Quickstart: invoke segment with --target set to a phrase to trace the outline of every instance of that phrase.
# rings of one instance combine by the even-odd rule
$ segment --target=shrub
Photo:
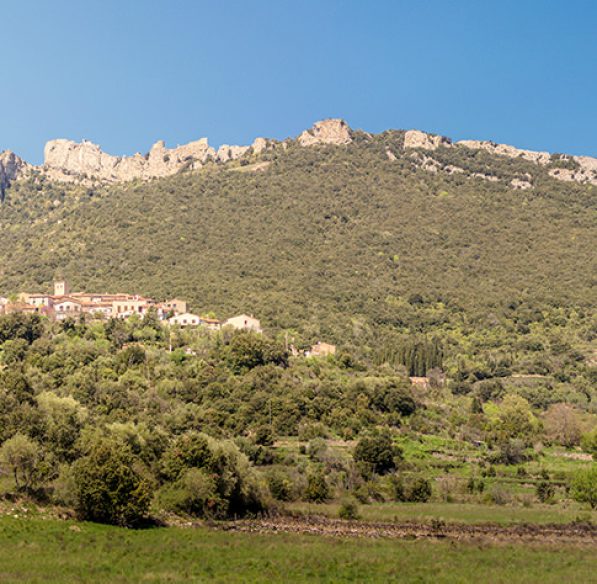
[[[270,425],[261,425],[255,429],[255,434],[254,439],[256,444],[262,446],[272,446],[274,443],[274,436]]]
[[[305,493],[305,497],[307,500],[319,503],[324,501],[329,498],[329,489],[323,469],[318,469],[309,473],[307,487]]]
[[[592,455],[594,459],[597,459],[597,428],[595,428],[582,436],[581,441],[581,446],[584,450]]]
[[[7,467],[13,476],[15,484],[17,490],[29,491],[32,487],[36,476],[36,471],[40,461],[39,445],[28,437],[22,434],[17,434],[5,442],[0,449],[0,462]]]
[[[511,495],[502,485],[498,484],[494,484],[489,491],[488,498],[491,503],[498,505],[504,505],[508,503],[511,499]]]
[[[270,363],[276,365],[286,367],[288,364],[288,353],[282,346],[275,342],[252,332],[242,331],[235,333],[225,351],[225,357],[230,367],[234,373],[239,374],[247,371],[259,366],[265,365]]]
[[[330,435],[330,431],[323,423],[319,422],[305,422],[298,425],[298,439],[302,442],[309,441],[315,438],[328,438]]]
[[[408,492],[408,502],[427,502],[430,498],[432,493],[432,489],[430,481],[421,477],[415,479],[409,487]]]
[[[401,476],[396,474],[392,474],[389,479],[390,493],[393,500],[398,502],[402,502],[407,501],[407,497],[405,488],[404,483]]]
[[[280,471],[274,471],[267,476],[268,487],[272,496],[279,501],[287,501],[292,500],[293,484],[289,477],[284,473]]]
[[[538,483],[536,487],[536,493],[539,500],[543,503],[547,502],[553,499],[554,494],[555,490],[553,486],[549,481],[543,480]]]
[[[77,503],[77,493],[72,466],[63,463],[59,468],[58,475],[54,481],[52,497],[53,502],[59,505],[75,508]]]
[[[360,439],[355,448],[354,459],[357,462],[363,462],[370,466],[373,471],[379,474],[385,474],[396,469],[396,459],[402,458],[402,450],[394,444],[391,434],[386,430],[381,432],[377,431]]]
[[[593,464],[588,468],[577,471],[573,478],[571,485],[571,493],[573,497],[577,502],[588,503],[593,510],[597,505],[597,465]]]
[[[478,382],[475,386],[479,399],[483,402],[500,399],[504,393],[504,387],[501,381],[497,379],[491,379]]]
[[[138,524],[145,516],[149,506],[152,491],[150,482],[139,472],[136,458],[123,445],[113,441],[103,440],[95,445],[88,454],[73,464],[73,477],[76,495],[76,510],[81,519],[124,526],[132,526]]]
[[[169,511],[180,512],[199,517],[215,518],[225,516],[227,504],[218,496],[215,478],[202,469],[192,468],[185,471],[176,482],[164,485],[157,494],[156,499],[161,508]]]
[[[216,492],[222,504],[218,503],[218,509],[225,507],[225,514],[232,516],[263,511],[267,505],[267,493],[255,476],[248,459],[235,444],[229,441],[218,441],[204,434],[189,431],[174,441],[164,454],[162,461],[162,475],[167,481],[176,482],[190,469],[202,469],[215,480]]]
[[[518,439],[509,439],[502,442],[498,451],[490,457],[490,461],[494,463],[499,463],[509,465],[516,465],[528,461],[528,457],[525,453],[525,446],[523,441]]]
[[[358,519],[360,515],[358,506],[357,502],[353,499],[349,499],[342,502],[338,514],[339,518],[347,520],[354,520]]]

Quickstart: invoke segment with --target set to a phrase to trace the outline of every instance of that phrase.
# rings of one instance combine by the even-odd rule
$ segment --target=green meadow
[[[597,564],[588,548],[569,546],[557,548],[537,545],[510,545],[466,544],[442,541],[371,539],[346,539],[307,535],[274,534],[266,535],[223,532],[202,528],[158,528],[142,530],[130,530],[93,524],[51,520],[2,517],[0,521],[0,582],[5,583],[76,583],[180,582],[241,583],[264,582],[459,582],[526,583],[592,582]]]

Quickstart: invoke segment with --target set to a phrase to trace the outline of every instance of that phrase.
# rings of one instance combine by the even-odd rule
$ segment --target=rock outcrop
[[[266,139],[262,137],[257,137],[254,141],[251,146],[254,154],[258,155],[270,147],[270,142]]]
[[[249,149],[249,146],[237,146],[223,145],[217,150],[216,160],[223,163],[227,162],[231,160],[235,160],[240,158],[246,154]]]
[[[479,150],[483,150],[495,155],[526,160],[542,166],[548,166],[558,160],[558,156],[554,157],[548,152],[519,149],[512,146],[489,141],[463,140],[454,145]],[[550,175],[557,180],[568,181],[597,185],[597,159],[586,156],[559,156],[560,160],[571,162],[577,168],[552,168],[548,171]],[[531,188],[526,185],[516,184],[514,188]]]
[[[27,163],[11,151],[0,152],[0,198],[4,197],[5,189],[9,186],[11,182],[26,174],[32,167]]]
[[[490,141],[467,140],[463,140],[456,143],[456,145],[466,147],[471,149],[484,150],[492,154],[514,158],[521,158],[542,165],[546,165],[550,163],[551,159],[550,153],[546,152],[542,152],[519,149],[509,145],[504,144],[500,144]]]
[[[163,141],[156,142],[147,154],[120,157],[105,153],[99,146],[88,141],[78,143],[63,139],[48,142],[44,151],[44,164],[40,167],[32,167],[10,151],[0,153],[0,188],[3,192],[10,183],[33,169],[53,180],[91,184],[97,182],[122,182],[137,179],[144,180],[172,175],[185,170],[199,169],[207,163],[224,164],[243,158],[257,165],[262,153],[275,149],[285,150],[295,144],[301,147],[324,145],[347,145],[353,141],[353,131],[343,119],[327,119],[317,122],[299,135],[295,142],[290,138],[281,142],[259,137],[249,146],[223,145],[216,151],[205,138],[169,150]],[[521,149],[489,141],[465,140],[453,143],[449,138],[416,130],[404,131],[403,149],[416,166],[432,173],[465,174],[472,178],[496,181],[497,177],[482,172],[472,173],[460,167],[439,162],[431,152],[441,147],[482,150],[494,155],[524,160],[544,167],[551,177],[558,180],[597,185],[597,159],[585,156],[552,155],[548,153]],[[510,179],[509,187],[522,190],[533,188],[532,176],[527,173]],[[385,153],[388,160],[395,161],[400,156],[399,149],[386,147]],[[372,135],[361,132],[362,139],[375,139]]]
[[[419,148],[429,150],[434,150],[441,146],[451,146],[451,140],[442,136],[430,134],[417,130],[409,130],[405,132],[404,139],[404,148]]]
[[[187,168],[198,168],[208,160],[216,157],[215,150],[208,145],[207,138],[202,139],[173,149],[167,149],[163,141],[156,142],[146,157],[138,153],[129,157],[118,157],[103,152],[99,146],[87,141],[80,143],[62,139],[50,141],[45,147],[43,171],[53,179],[69,181],[78,181],[82,179],[92,179],[111,182],[132,180],[137,178],[146,179],[171,175]]]
[[[312,128],[301,133],[298,139],[298,143],[302,146],[312,146],[325,144],[336,145],[344,145],[352,142],[352,131],[346,122],[341,119],[328,119],[314,123]]]

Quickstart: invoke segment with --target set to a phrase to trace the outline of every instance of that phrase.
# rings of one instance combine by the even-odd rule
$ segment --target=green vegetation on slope
[[[386,158],[385,147],[399,153],[401,132],[389,132],[369,140],[362,137],[348,147],[298,148],[267,154],[272,164],[263,172],[231,172],[228,167],[214,167],[153,182],[91,189],[31,182],[14,185],[0,211],[0,230],[2,234],[0,290],[46,289],[57,271],[65,274],[78,289],[128,290],[158,297],[181,296],[190,299],[197,310],[215,309],[221,316],[248,309],[261,316],[268,328],[297,330],[312,338],[319,335],[359,344],[367,331],[429,328],[438,322],[480,318],[489,312],[498,320],[511,304],[530,304],[532,310],[543,310],[546,306],[585,307],[591,303],[595,269],[595,188],[549,179],[545,170],[530,163],[456,149],[441,149],[435,156],[461,165],[466,154],[468,170],[508,178],[527,173],[534,175],[535,189],[516,192],[503,183],[419,170],[406,153],[393,162]],[[431,315],[409,317],[409,298],[427,306]]]
[[[550,503],[569,507],[573,498],[588,508],[595,506],[594,471],[590,471],[595,438],[592,393],[585,395],[585,402],[573,405],[573,391],[553,397],[560,403],[532,404],[511,385],[496,378],[472,383],[450,380],[446,384],[433,372],[429,387],[413,390],[403,366],[364,364],[345,354],[323,359],[290,358],[283,344],[264,335],[229,330],[213,333],[200,329],[169,329],[150,314],[143,319],[51,322],[37,316],[15,315],[0,317],[0,494],[60,504],[75,510],[80,518],[131,526],[168,512],[191,516],[222,518],[257,514],[292,501],[329,501],[349,497],[361,502],[445,502],[523,506]]]

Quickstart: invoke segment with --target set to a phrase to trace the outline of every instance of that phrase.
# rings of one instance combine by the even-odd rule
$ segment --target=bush
[[[400,502],[404,502],[408,500],[404,483],[401,476],[395,474],[390,476],[389,482],[391,498],[395,501]]]
[[[293,489],[293,484],[289,477],[284,473],[280,471],[274,471],[267,476],[268,487],[272,496],[279,501],[288,501],[292,499]]]
[[[73,470],[72,467],[67,464],[61,464],[59,470],[58,475],[54,481],[52,497],[53,502],[59,505],[75,508],[77,503],[77,493]]]
[[[359,519],[360,516],[357,502],[353,499],[349,499],[342,502],[339,510],[338,515],[340,519],[350,520],[354,520]]]
[[[188,432],[177,439],[166,451],[162,459],[162,476],[168,481],[176,483],[190,469],[202,469],[215,480],[216,495],[222,503],[218,503],[218,512],[230,516],[239,516],[262,511],[267,507],[267,493],[257,479],[252,470],[248,459],[235,444],[229,441],[218,441],[204,434],[193,432]]]
[[[73,466],[73,477],[76,495],[76,510],[81,519],[124,526],[134,526],[144,518],[148,510],[152,492],[151,484],[139,470],[138,462],[128,449],[116,442],[104,440],[95,445],[89,454],[75,462]]]
[[[495,463],[509,465],[516,465],[528,461],[528,457],[525,452],[525,446],[523,441],[518,439],[511,439],[503,441],[500,446],[499,450],[490,457],[490,462]]]
[[[0,462],[7,468],[14,478],[15,486],[17,490],[29,491],[33,486],[36,476],[36,471],[40,461],[39,445],[28,437],[21,434],[17,434],[4,443],[0,449]]]
[[[419,502],[423,503],[428,501],[431,497],[432,489],[430,481],[421,477],[414,479],[408,490],[407,500],[410,502]]]
[[[510,492],[505,489],[502,485],[498,484],[494,484],[491,488],[488,494],[488,498],[489,502],[498,505],[504,505],[511,501],[511,496]]]
[[[553,486],[549,481],[543,480],[538,483],[536,487],[536,493],[539,500],[543,503],[550,501],[554,498],[555,490]]]
[[[256,444],[261,446],[265,446],[269,447],[274,445],[274,436],[270,425],[261,425],[255,429],[255,434],[254,439]]]
[[[158,504],[162,509],[175,512],[180,512],[199,517],[214,518],[225,516],[227,504],[218,495],[215,479],[202,469],[192,468],[184,472],[176,482],[168,484],[161,488],[156,497]]]
[[[373,472],[380,474],[385,474],[396,469],[396,460],[402,458],[402,450],[394,444],[391,434],[387,431],[377,431],[360,439],[355,448],[354,455],[355,462],[361,462],[369,465]]]
[[[305,422],[298,425],[298,438],[300,442],[310,441],[315,438],[328,438],[330,435],[330,431],[323,423],[319,422]]]
[[[581,437],[581,446],[583,450],[593,455],[593,459],[597,459],[597,428],[595,428],[589,432],[585,434]]]
[[[240,374],[262,365],[271,364],[284,367],[288,366],[288,352],[280,345],[274,341],[263,337],[252,332],[241,331],[234,334],[225,350],[225,357],[229,366],[235,374]]]
[[[571,486],[571,494],[576,501],[582,503],[588,503],[593,510],[597,505],[597,465],[593,464],[588,468],[577,471],[573,478]]]
[[[330,495],[328,486],[323,469],[318,469],[308,474],[308,482],[305,494],[305,498],[310,501],[320,503],[328,499]]]

